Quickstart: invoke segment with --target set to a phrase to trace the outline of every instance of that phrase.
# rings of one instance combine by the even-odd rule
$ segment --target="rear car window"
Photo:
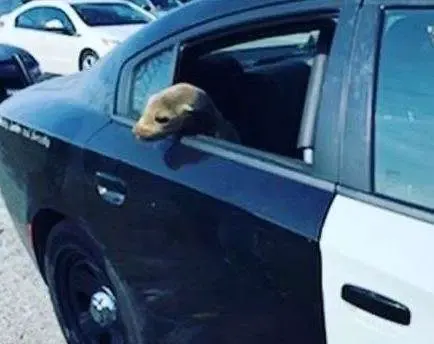
[[[143,110],[147,103],[150,96],[155,93],[171,85],[173,76],[173,68],[175,56],[173,48],[172,47],[156,54],[139,64],[135,69],[133,75],[132,88],[130,106],[130,110],[127,114],[130,120],[137,120],[141,115]]]

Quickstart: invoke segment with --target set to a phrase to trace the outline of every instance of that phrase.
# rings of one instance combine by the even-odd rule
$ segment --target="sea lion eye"
[[[168,122],[169,122],[170,118],[165,116],[161,116],[163,117],[155,117],[155,120],[157,123],[164,124]]]

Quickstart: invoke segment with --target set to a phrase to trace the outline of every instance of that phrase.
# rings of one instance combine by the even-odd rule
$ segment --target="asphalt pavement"
[[[55,317],[46,287],[13,227],[10,217],[0,197],[0,344],[65,344],[66,342],[62,334]]]

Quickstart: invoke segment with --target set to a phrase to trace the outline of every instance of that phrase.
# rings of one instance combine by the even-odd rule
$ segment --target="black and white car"
[[[68,343],[283,344],[434,344],[434,278],[430,271],[434,253],[434,1],[374,0],[285,1],[281,0],[195,0],[153,22],[122,43],[89,71],[51,80],[24,89],[0,105],[0,189],[17,229],[48,285],[53,304]],[[225,118],[236,127],[242,143],[228,142],[201,131],[167,136],[155,141],[137,140],[131,130],[151,95],[182,80],[206,89]]]

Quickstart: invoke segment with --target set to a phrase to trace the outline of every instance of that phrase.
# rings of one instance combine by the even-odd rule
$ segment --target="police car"
[[[68,343],[226,343],[434,344],[434,279],[429,271],[434,260],[434,72],[434,2],[429,0],[326,0],[287,1],[283,0],[195,0],[153,22],[116,48],[89,71],[45,81],[17,93],[0,105],[0,186],[6,204],[25,245],[47,283],[56,313]],[[224,117],[236,127],[241,143],[228,142],[201,131],[180,135],[168,135],[156,141],[137,140],[131,130],[151,95],[177,82],[189,82],[207,90]]]

